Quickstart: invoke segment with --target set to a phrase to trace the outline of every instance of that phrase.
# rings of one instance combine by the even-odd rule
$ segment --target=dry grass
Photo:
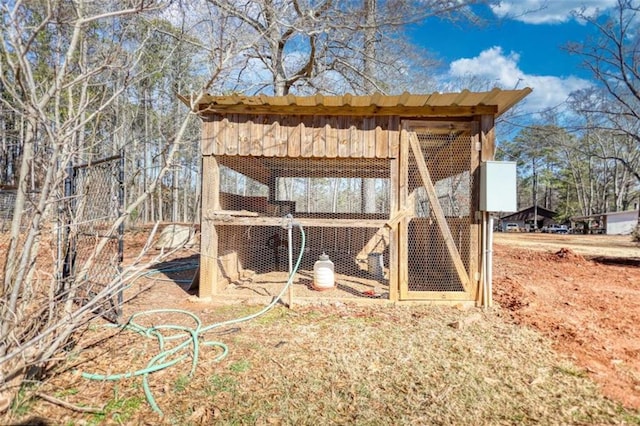
[[[14,421],[36,416],[53,420],[53,424],[97,424],[104,423],[149,424],[349,424],[640,424],[640,413],[627,411],[602,397],[583,371],[553,353],[548,341],[535,332],[509,323],[498,309],[488,313],[436,307],[357,307],[340,304],[290,310],[280,307],[253,321],[221,333],[205,336],[228,343],[230,355],[219,363],[211,361],[218,352],[214,349],[205,348],[195,376],[189,379],[187,362],[151,376],[152,390],[165,414],[161,420],[147,405],[138,378],[114,383],[86,381],[71,370],[44,384],[38,390],[77,405],[106,406],[103,414],[78,413],[38,400],[14,406]],[[86,371],[122,372],[144,365],[157,349],[149,341],[139,340],[127,332],[69,359],[68,363]],[[204,324],[251,313],[255,308],[232,306],[201,312]],[[449,324],[465,318],[476,319],[461,329],[453,328]],[[95,339],[106,331],[96,328],[87,337]]]

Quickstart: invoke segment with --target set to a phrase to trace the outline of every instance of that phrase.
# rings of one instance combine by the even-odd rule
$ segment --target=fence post
[[[64,198],[66,206],[65,210],[66,212],[66,222],[63,226],[63,236],[62,240],[66,251],[64,258],[64,262],[62,276],[63,285],[61,290],[65,292],[68,288],[68,280],[72,275],[73,260],[72,258],[75,251],[70,238],[70,230],[73,217],[75,201],[72,197],[74,190],[74,183],[75,171],[72,160],[69,160],[67,167],[67,174],[64,185]]]
[[[122,274],[122,267],[124,247],[124,221],[122,221],[118,228],[118,261],[117,270],[120,281],[120,285],[118,286],[117,301],[116,314],[119,319],[122,313],[123,296],[122,279],[121,272]],[[122,216],[125,210],[125,189],[124,185],[125,177],[125,158],[124,147],[120,151],[120,159],[117,164],[119,168],[118,181],[118,216]]]

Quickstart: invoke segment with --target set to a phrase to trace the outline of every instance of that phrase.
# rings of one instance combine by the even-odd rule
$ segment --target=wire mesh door
[[[409,217],[402,230],[404,234],[400,263],[405,267],[401,269],[400,294],[401,299],[442,300],[473,300],[474,295],[471,283],[474,249],[472,194],[474,175],[472,171],[472,148],[471,127],[469,123],[443,123],[435,124],[403,123],[403,128],[407,129],[407,170],[404,176],[408,192],[405,202]]]
[[[113,223],[120,215],[124,200],[123,180],[124,166],[124,158],[120,155],[87,164],[70,167],[65,187],[66,198],[69,202],[66,232],[67,249],[63,274],[66,292],[80,305],[92,304],[93,311],[111,321],[116,322],[121,313],[122,289],[120,276],[123,251],[123,225],[114,228]]]

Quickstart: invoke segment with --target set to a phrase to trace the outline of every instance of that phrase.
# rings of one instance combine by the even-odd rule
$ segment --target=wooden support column
[[[397,233],[398,241],[397,245],[398,249],[398,274],[399,300],[408,299],[409,272],[408,271],[408,242],[409,238],[408,231],[408,225],[410,220],[407,216],[403,216],[397,228]],[[408,130],[403,126],[401,126],[400,139],[400,150],[398,168],[398,197],[400,209],[406,209],[408,201],[409,163],[409,149]]]
[[[495,136],[494,115],[482,115],[480,118],[481,153],[481,162],[494,160],[496,147],[495,144]]]
[[[218,162],[215,156],[211,155],[203,156],[202,163],[202,208],[201,231],[200,266],[199,292],[198,294],[200,298],[209,298],[214,295],[219,294],[221,290],[218,286],[218,235],[215,226],[209,217],[211,212],[220,210],[219,194],[220,192],[220,179]]]
[[[479,142],[481,147],[478,160],[480,163],[494,160],[496,147],[495,144],[495,120],[494,115],[482,115],[477,118],[479,122]],[[478,258],[482,266],[486,253],[482,252],[482,240],[481,236],[482,230],[480,225],[478,225],[478,236],[479,254]],[[476,296],[476,302],[479,306],[485,303],[483,299],[485,282],[483,278],[481,278],[478,294]],[[480,193],[480,178],[478,169],[477,180],[474,185],[474,192]],[[477,208],[479,208],[479,197],[478,195]],[[481,218],[478,222],[481,223]],[[492,298],[489,295],[489,300]]]
[[[469,266],[470,279],[472,284],[471,289],[471,297],[475,300],[477,305],[481,304],[482,291],[481,290],[481,271],[480,267],[483,254],[481,248],[481,224],[482,220],[479,215],[480,195],[480,155],[482,146],[480,140],[480,126],[478,121],[475,121],[472,127],[470,141],[470,173],[472,177],[470,220],[470,235]]]
[[[397,219],[391,224],[389,232],[389,258],[388,262],[389,268],[389,300],[394,302],[399,300],[398,261],[398,238],[401,219]],[[390,163],[390,221],[400,216],[399,193],[399,158],[391,158]]]

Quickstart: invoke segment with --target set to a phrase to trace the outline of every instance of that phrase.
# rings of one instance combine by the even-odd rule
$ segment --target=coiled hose
[[[301,262],[306,242],[305,232],[301,225],[295,224],[299,228],[301,236],[301,243],[300,252],[294,267],[290,271],[286,284],[277,296],[267,305],[257,312],[243,317],[215,323],[203,327],[200,318],[192,312],[176,309],[160,309],[143,311],[132,315],[124,325],[114,326],[125,330],[129,330],[148,338],[157,340],[160,352],[151,358],[145,368],[123,373],[107,375],[83,372],[82,377],[92,380],[109,381],[115,381],[127,378],[142,376],[143,388],[147,401],[154,411],[163,416],[163,414],[152,393],[149,384],[149,374],[168,368],[188,358],[191,351],[192,357],[189,377],[194,375],[199,359],[201,346],[221,348],[221,353],[212,360],[217,363],[228,355],[228,346],[218,341],[208,341],[203,339],[204,334],[215,329],[248,321],[260,316],[272,309],[283,296],[292,283]],[[162,324],[145,327],[135,321],[142,317],[166,313],[181,314],[190,318],[194,323],[193,327],[171,324]],[[168,341],[183,339],[182,342],[171,348],[165,348]],[[167,335],[163,333],[176,331],[180,333],[172,335]]]

